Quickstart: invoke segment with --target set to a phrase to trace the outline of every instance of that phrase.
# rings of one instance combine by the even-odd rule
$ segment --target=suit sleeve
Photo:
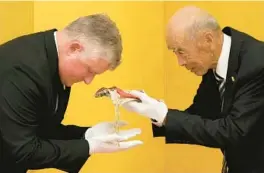
[[[38,86],[29,75],[21,70],[17,70],[7,76],[1,87],[0,108],[0,128],[5,145],[7,146],[8,152],[15,160],[18,165],[27,169],[57,168],[69,172],[78,172],[89,157],[89,145],[87,141],[82,139],[64,140],[55,140],[43,139],[36,135],[36,130],[39,126],[38,121],[44,117],[38,114],[41,109],[42,103]]]
[[[214,97],[214,99],[220,99],[219,95],[211,95],[214,93],[218,93],[218,89],[216,84],[215,81],[214,74],[213,76],[212,71],[209,71],[207,74],[202,77],[202,80],[197,91],[195,97],[194,95],[193,103],[184,111],[190,114],[195,114],[204,118],[213,119],[211,120],[219,118],[220,114],[220,105],[217,105],[213,102],[212,102],[210,98]],[[214,92],[214,90],[216,91],[217,89],[217,92]]]
[[[74,125],[73,125],[53,124],[51,125],[48,126],[50,127],[45,127],[40,129],[39,131],[39,135],[44,138],[55,139],[64,140],[81,139],[84,137],[86,130],[90,127],[81,127]]]
[[[200,106],[204,105],[205,99],[202,98],[205,96],[206,96],[203,91],[202,89],[205,82],[205,77],[203,77],[198,89],[195,96],[194,95],[193,103],[185,110],[187,113],[201,115],[201,110],[204,110],[200,108],[202,107]]]
[[[240,140],[246,137],[249,132],[253,129],[253,126],[260,125],[256,123],[264,120],[260,118],[262,118],[264,113],[264,72],[261,72],[250,79],[244,84],[240,86],[234,98],[234,102],[231,110],[228,115],[225,116],[225,118],[220,118],[213,120],[204,118],[195,114],[191,114],[177,110],[169,109],[167,116],[165,126],[161,128],[155,127],[161,132],[163,128],[163,134],[166,138],[166,143],[185,143],[196,144],[216,148],[224,148],[228,146],[233,146],[237,144]]]

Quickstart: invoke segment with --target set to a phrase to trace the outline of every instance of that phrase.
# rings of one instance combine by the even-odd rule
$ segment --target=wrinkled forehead
[[[166,37],[166,43],[168,48],[171,49],[179,47],[184,44],[185,38],[184,32],[180,30],[177,30],[172,28],[168,28],[167,30]]]

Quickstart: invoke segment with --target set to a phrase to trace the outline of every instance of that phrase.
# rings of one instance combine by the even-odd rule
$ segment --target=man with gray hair
[[[163,102],[155,99],[140,91],[131,91],[131,93],[140,98],[142,102],[137,102],[131,101],[123,105],[127,110],[132,111],[145,116],[153,120],[153,131],[155,137],[161,136],[165,136],[167,143],[195,144],[215,148],[219,148],[223,151],[224,159],[222,172],[235,173],[264,173],[264,168],[263,164],[264,158],[264,136],[262,133],[264,130],[264,64],[263,60],[264,50],[264,43],[243,32],[230,27],[225,27],[222,31],[215,18],[205,11],[197,7],[189,6],[181,9],[172,16],[168,23],[166,40],[168,49],[173,51],[177,57],[179,65],[184,67],[199,76],[202,76],[202,80],[191,106],[185,110],[181,110],[170,108]]]
[[[103,73],[108,70],[114,70],[121,63],[122,46],[121,37],[116,25],[107,15],[99,14],[94,14],[77,19],[63,29],[59,31],[55,29],[23,36],[14,39],[5,43],[0,46],[0,88],[1,90],[0,101],[0,167],[1,173],[24,173],[29,169],[56,168],[67,172],[78,173],[90,155],[98,153],[108,153],[122,151],[136,146],[143,143],[140,141],[124,141],[140,133],[140,129],[136,129],[125,130],[115,134],[115,126],[114,122],[102,122],[92,127],[81,127],[73,125],[65,125],[61,124],[67,106],[72,84],[84,81],[86,84],[90,84],[95,76]],[[120,121],[117,126],[123,126],[127,123]]]

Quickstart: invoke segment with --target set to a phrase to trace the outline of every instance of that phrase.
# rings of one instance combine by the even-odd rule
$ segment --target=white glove
[[[115,130],[115,122],[102,122],[88,129],[85,134],[85,138],[89,143],[90,150],[90,154],[101,153],[107,153],[121,151],[134,147],[138,145],[143,144],[143,142],[138,140],[123,142],[121,142],[137,135],[141,133],[141,130],[137,128],[132,129],[128,130],[121,130],[116,135]],[[124,121],[119,121],[118,123],[117,121],[118,127],[122,127],[128,124]]]
[[[88,129],[87,130],[85,133],[85,139],[91,138],[93,137],[97,137],[103,135],[111,134],[115,132],[115,123],[117,122],[115,122],[103,122],[99,123]],[[118,121],[117,123],[118,127],[119,128],[124,126],[128,124],[127,122],[123,121]]]
[[[139,145],[143,143],[142,141],[138,140],[122,142],[123,141],[127,140],[129,137],[122,136],[114,133],[113,134],[102,136],[94,137],[90,139],[88,139],[90,149],[89,154],[104,153],[110,153],[114,152],[123,151],[134,147]],[[129,135],[132,136],[136,136],[134,135]]]
[[[163,101],[159,100],[157,100],[147,95],[146,92],[133,90],[129,92],[129,93],[140,98],[142,102],[130,101],[123,104],[122,105],[126,110],[140,114],[149,118],[152,119],[156,120],[158,122],[152,122],[155,124],[159,126],[162,126],[162,124],[167,114],[168,110],[167,106]]]

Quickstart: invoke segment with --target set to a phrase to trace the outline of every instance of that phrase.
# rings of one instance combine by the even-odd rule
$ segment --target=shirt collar
[[[56,35],[56,31],[55,30],[54,35],[55,43],[57,51],[58,54],[58,48]],[[63,88],[66,89],[66,87],[67,86],[63,85]]]
[[[223,44],[221,52],[217,65],[216,69],[216,73],[224,79],[226,79],[226,78],[228,67],[229,56],[231,47],[231,37],[225,34],[224,35]]]
[[[58,52],[57,39],[56,36],[56,32],[55,30],[54,35],[55,43],[57,51],[58,54]]]

